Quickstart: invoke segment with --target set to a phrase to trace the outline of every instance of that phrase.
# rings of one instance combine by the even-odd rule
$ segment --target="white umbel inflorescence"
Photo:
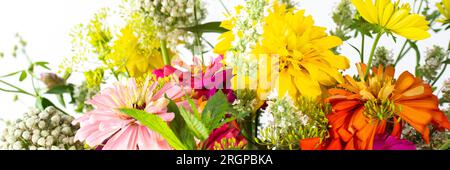
[[[0,138],[0,149],[5,150],[78,150],[83,149],[83,144],[74,141],[74,133],[80,128],[71,124],[74,118],[71,116],[64,114],[55,108],[51,106],[42,111],[32,110],[25,114],[19,119],[14,122],[7,122],[7,125]]]

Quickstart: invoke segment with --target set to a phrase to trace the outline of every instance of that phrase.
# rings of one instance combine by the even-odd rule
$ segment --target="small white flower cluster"
[[[420,71],[424,78],[428,80],[429,81],[433,81],[437,78],[438,72],[441,68],[449,53],[445,51],[444,48],[435,45],[431,49],[427,49],[426,53],[425,64],[420,67]]]
[[[205,19],[206,15],[206,9],[203,3],[199,0],[141,0],[140,3],[141,8],[153,19],[153,23],[158,29],[158,38],[169,40],[169,43],[173,43],[179,40],[180,36],[184,38],[187,36],[187,32],[178,28],[184,28],[194,26],[198,23]]]
[[[267,106],[264,110],[263,108],[259,118],[257,130],[258,131],[257,138],[257,142],[264,145],[272,149],[294,149],[298,147],[298,141],[301,139],[316,137],[325,138],[327,137],[328,121],[325,115],[331,111],[328,105],[324,105],[313,99],[302,97],[293,100],[287,93],[280,97],[276,89],[270,93],[266,102]]]
[[[260,119],[260,128],[265,129],[263,128],[270,127],[274,127],[288,130],[293,126],[298,124],[305,125],[308,123],[309,117],[301,112],[302,111],[297,108],[294,103],[290,96],[286,93],[282,98],[278,99],[270,99],[267,101],[267,105],[266,109],[262,112]],[[272,92],[269,96],[273,96],[277,92]]]
[[[442,102],[447,104],[446,109],[449,110],[450,108],[450,78],[446,78],[448,79],[444,81],[442,89],[442,96],[440,100],[441,102],[442,100]]]
[[[79,127],[70,125],[74,118],[71,116],[64,114],[55,108],[51,106],[42,111],[32,110],[25,114],[22,118],[17,120],[14,122],[7,122],[7,126],[0,137],[0,149],[5,150],[76,150],[83,149],[83,144],[74,141],[74,135],[79,128]]]
[[[228,51],[226,55],[226,61],[228,66],[238,68],[238,75],[248,75],[251,77],[256,77],[257,67],[257,62],[251,59],[250,54],[252,47],[255,45],[262,33],[263,24],[263,20],[265,13],[268,9],[268,3],[263,0],[247,0],[242,8],[239,12],[234,15],[230,16],[230,19],[234,20],[234,26],[232,30],[234,36],[234,40],[231,45],[231,47]]]
[[[374,56],[373,66],[379,67],[377,66],[381,65],[385,67],[389,65],[390,65],[394,64],[393,55],[394,55],[392,51],[387,48],[383,46],[377,48],[375,53]]]

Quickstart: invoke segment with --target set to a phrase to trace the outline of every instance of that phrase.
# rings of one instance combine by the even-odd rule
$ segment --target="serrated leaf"
[[[168,142],[170,146],[177,150],[186,150],[187,148],[177,137],[164,120],[157,115],[148,113],[144,111],[140,110],[132,109],[123,108],[125,109],[120,109],[121,112],[126,114],[132,117],[150,129],[158,133]]]
[[[27,75],[26,71],[22,71],[20,77],[19,76],[19,81],[22,81],[26,79]]]
[[[210,22],[203,24],[197,25],[192,27],[182,28],[183,29],[184,29],[191,32],[197,32],[201,34],[202,33],[221,33],[230,31],[222,27],[220,27],[221,23],[222,22],[215,21],[217,22]]]
[[[183,107],[180,107],[180,114],[183,118],[185,120],[186,124],[195,136],[202,141],[206,140],[207,139],[209,135],[209,131],[207,127],[203,124],[201,120],[197,119],[197,117],[192,114],[184,109]]]
[[[234,116],[236,112],[232,107],[224,93],[220,90],[218,90],[208,101],[205,107],[202,112],[202,117],[201,119],[203,123],[207,126],[207,128],[211,130],[220,127],[221,124],[223,124],[222,121],[226,118],[227,114],[231,114],[229,115],[234,118]]]
[[[194,136],[191,131],[187,126],[185,121],[180,112],[177,105],[171,99],[167,107],[167,111],[175,114],[175,118],[171,121],[170,126],[170,127],[178,138],[182,141],[183,141],[186,146],[191,150],[196,149],[196,143],[194,139]]]

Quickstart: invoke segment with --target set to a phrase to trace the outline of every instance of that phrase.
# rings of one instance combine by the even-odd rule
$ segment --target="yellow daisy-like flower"
[[[349,66],[349,60],[345,57],[334,54],[330,49],[342,44],[342,40],[337,37],[327,35],[326,28],[315,26],[312,16],[305,16],[305,10],[296,11],[292,10],[287,10],[285,4],[280,4],[275,3],[273,8],[265,19],[265,23],[261,38],[261,42],[257,44],[253,52],[259,59],[266,54],[272,57],[279,57],[278,67],[267,66],[259,69],[268,69],[263,73],[268,73],[267,77],[271,77],[272,70],[278,68],[279,72],[278,76],[271,81],[277,90],[279,95],[283,96],[287,93],[292,97],[296,99],[300,95],[315,98],[323,94],[324,87],[334,85],[338,82],[343,82],[344,80],[339,70],[347,69]],[[272,89],[262,89],[258,88],[258,92],[267,94],[267,91]]]
[[[222,33],[218,39],[219,42],[218,42],[214,48],[214,52],[218,54],[222,54],[222,55],[226,53],[228,49],[232,46],[232,43],[235,39],[233,32],[231,30],[233,29],[234,25],[235,18],[230,18],[232,19],[222,21],[220,27],[224,28],[231,31],[229,31]]]
[[[138,36],[136,36],[133,28],[130,24],[121,30],[121,36],[114,43],[111,54],[107,57],[112,60],[112,65],[118,68],[122,72],[128,72],[129,76],[138,78],[141,77],[155,69],[162,67],[164,65],[162,60],[161,53],[156,49],[150,49],[144,48],[140,46],[140,40]]]
[[[399,35],[411,40],[421,40],[430,37],[430,34],[426,31],[429,29],[428,22],[425,17],[418,14],[414,14],[410,13],[411,10],[408,4],[400,6],[398,0],[395,4],[390,0],[352,0],[352,2],[355,6],[357,10],[364,19],[370,23],[378,25],[388,32],[392,32]]]
[[[442,2],[436,4],[436,6],[441,14],[443,18],[439,19],[439,22],[446,23],[450,23],[450,0],[442,0]]]

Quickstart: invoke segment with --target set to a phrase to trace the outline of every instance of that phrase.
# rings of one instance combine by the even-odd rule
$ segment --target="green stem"
[[[364,63],[364,55],[365,41],[365,35],[362,33],[361,32],[362,38],[361,46],[360,59],[361,63]]]
[[[444,73],[446,69],[448,64],[444,64],[444,67],[441,71],[437,77],[431,85],[432,86],[434,86],[443,74]]]
[[[372,63],[373,58],[375,50],[380,39],[383,33],[384,32],[379,32],[377,35],[372,47],[368,62],[366,72],[366,77],[364,78],[367,78],[369,74],[368,74],[370,70]]]
[[[222,0],[218,0],[220,1],[220,3],[225,10],[228,15],[230,15],[231,14],[225,5]]]
[[[419,14],[423,3],[423,0],[421,0],[420,5],[419,3],[419,7],[417,11],[417,14]]]
[[[200,38],[205,41],[212,49],[214,49],[214,45],[213,45],[207,40],[203,37]]]
[[[397,57],[395,62],[394,63],[394,68],[402,58],[404,55],[402,55],[405,48],[408,42],[408,40],[405,40],[404,44],[403,44],[401,49]]]
[[[201,55],[202,63],[202,65],[205,65],[204,60],[202,45],[200,38],[201,37],[197,29],[195,32],[195,34],[196,46],[198,49]],[[197,15],[197,3],[194,3],[194,14],[195,22],[195,26],[198,26],[199,25]],[[195,47],[194,49],[196,50]]]
[[[2,89],[2,91],[9,92],[17,92],[21,93],[35,97],[37,96],[35,95],[34,95],[20,88],[9,83],[2,80],[0,80],[0,83],[2,83],[15,89],[16,89],[16,91],[10,90]]]
[[[169,66],[171,65],[170,60],[170,58],[168,52],[167,45],[167,41],[165,40],[161,40],[161,51],[164,64],[165,65],[169,65]]]

